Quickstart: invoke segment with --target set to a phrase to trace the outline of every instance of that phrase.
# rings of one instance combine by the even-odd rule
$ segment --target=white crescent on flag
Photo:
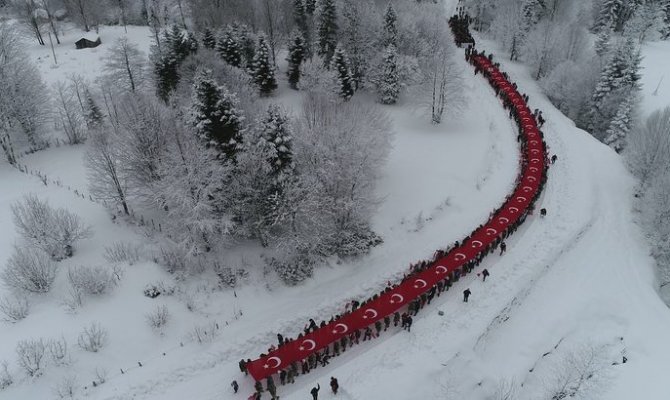
[[[483,244],[482,242],[478,240],[475,240],[473,241],[471,246],[474,248],[478,248],[483,246]]]
[[[300,350],[305,351],[310,351],[314,350],[316,346],[316,342],[314,340],[310,339],[307,339],[303,341],[300,347]],[[306,344],[310,344],[309,348],[308,346],[307,348]]]
[[[436,273],[440,274],[446,274],[448,271],[447,267],[441,265],[436,267]]]
[[[524,186],[523,189],[523,191],[527,193],[531,191],[532,191],[532,187],[526,186]]]
[[[396,293],[392,295],[391,298],[390,302],[393,304],[397,303],[401,303],[404,301],[404,297],[400,294]],[[399,300],[394,300],[397,298]]]
[[[269,358],[268,359],[268,363],[269,363],[273,360],[277,361],[275,365],[270,365],[271,368],[276,368],[280,366],[282,361],[281,360],[279,357],[274,356]]]
[[[515,199],[517,199],[517,201],[521,203],[526,201],[527,199],[528,198],[521,196],[519,196]]]
[[[340,334],[346,333],[348,331],[348,327],[347,325],[342,323],[337,323],[339,324],[336,324],[334,329],[333,329],[332,333],[337,334],[339,333]],[[337,329],[340,327],[344,328],[340,331]]]
[[[533,166],[529,167],[529,169],[530,171],[536,173],[534,172],[538,172],[538,168],[536,167]]]
[[[372,318],[376,318],[378,314],[379,313],[375,310],[371,308],[365,310],[363,318],[365,319]],[[372,315],[368,315],[368,312],[372,313],[370,314]]]
[[[509,223],[509,219],[505,217],[500,217],[499,219],[499,223],[501,224],[505,224]]]
[[[425,280],[421,279],[416,279],[415,282],[414,287],[418,289],[419,288],[424,288],[427,286],[427,282]]]
[[[456,253],[454,257],[457,261],[465,260],[467,258],[465,254],[461,253]]]
[[[514,214],[515,213],[519,212],[519,209],[515,207],[510,207],[509,209],[510,213]]]
[[[486,231],[487,235],[490,236],[496,235],[499,232],[496,229],[492,228],[487,228]]]

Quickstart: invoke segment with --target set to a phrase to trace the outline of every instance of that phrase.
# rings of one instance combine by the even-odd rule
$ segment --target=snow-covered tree
[[[644,122],[638,126],[634,127],[634,133],[629,136],[625,154],[630,170],[639,180],[643,192],[649,187],[651,182],[659,176],[670,172],[670,106],[664,109],[651,113]]]
[[[354,94],[355,88],[355,84],[352,77],[347,57],[343,49],[338,46],[334,54],[332,61],[332,67],[336,73],[337,79],[339,86],[338,91],[338,95],[345,100],[349,100]]]
[[[398,46],[398,42],[397,13],[390,2],[387,7],[384,15],[384,19],[382,39],[381,45],[384,47],[388,47],[389,45]]]
[[[627,137],[634,123],[634,107],[638,104],[634,95],[626,99],[620,104],[616,114],[610,124],[603,142],[613,148],[618,154],[622,151],[626,145]]]
[[[338,33],[337,16],[335,0],[323,0],[319,2],[318,28],[317,53],[323,58],[327,65],[329,65],[337,47],[338,39],[337,37]]]
[[[217,50],[222,59],[232,66],[240,68],[242,64],[243,49],[238,37],[237,38],[237,33],[233,26],[228,25],[222,33],[217,43]]]
[[[263,35],[259,35],[255,53],[253,61],[251,74],[254,82],[262,95],[266,96],[270,94],[277,88],[277,84],[275,76],[275,71],[270,59],[270,49],[265,36]]]
[[[97,199],[106,202],[110,201],[116,206],[121,206],[124,214],[129,215],[130,211],[128,203],[128,190],[129,188],[128,177],[123,174],[123,154],[120,146],[115,142],[120,139],[118,132],[108,126],[103,127],[89,136],[89,145],[86,156],[86,165],[88,172],[88,177],[89,189],[92,196]]]
[[[303,62],[300,68],[300,80],[298,83],[298,88],[302,91],[330,93],[337,93],[339,88],[336,71],[327,69],[322,58],[316,56]]]
[[[214,34],[211,29],[208,27],[204,29],[202,41],[204,47],[209,49],[213,49],[215,48],[217,43]]]
[[[237,151],[242,143],[242,125],[244,118],[238,108],[238,102],[236,96],[228,91],[211,78],[211,71],[203,70],[196,76],[194,83],[191,109],[189,119],[190,123],[194,126],[196,134],[207,146],[213,150],[220,160],[234,160]]]
[[[293,0],[293,17],[297,28],[304,38],[305,42],[310,42],[310,34],[305,5],[303,0]]]
[[[166,101],[179,82],[180,77],[178,73],[178,69],[181,64],[189,55],[197,52],[198,46],[197,40],[187,32],[182,31],[178,26],[174,25],[164,32],[160,47],[157,44],[152,50],[152,58],[154,61],[154,71],[159,97]]]
[[[89,131],[99,129],[103,123],[104,116],[101,110],[96,101],[93,97],[92,93],[87,89],[84,91],[85,95],[86,107],[84,116],[87,128]]]
[[[40,45],[45,45],[42,30],[43,19],[40,15],[40,11],[38,3],[33,0],[15,0],[13,4],[14,12],[18,19],[32,31]]]
[[[395,104],[400,94],[400,86],[397,59],[397,51],[395,45],[389,45],[386,50],[382,63],[383,70],[379,80],[377,89],[381,104]]]
[[[306,50],[303,37],[300,33],[295,33],[288,47],[288,54],[287,58],[288,64],[287,74],[290,87],[294,89],[298,89],[298,84],[300,80],[300,73],[301,65],[306,56]]]
[[[647,1],[636,8],[634,13],[624,26],[624,35],[637,38],[640,43],[646,41],[659,39],[663,29],[665,12],[661,3],[654,1]]]
[[[26,139],[31,148],[39,148],[45,145],[41,137],[43,128],[49,117],[48,91],[39,72],[22,49],[22,41],[18,31],[5,22],[0,22],[0,94],[0,134],[4,143],[13,142],[21,146]]]
[[[84,116],[71,87],[64,82],[59,82],[54,86],[54,90],[56,97],[56,106],[58,122],[61,126],[69,144],[77,144],[85,142],[87,130],[85,116]]]
[[[104,69],[106,76],[119,88],[134,92],[141,89],[145,82],[145,55],[139,50],[135,44],[130,43],[126,37],[122,37],[117,40],[114,45],[109,51]]]
[[[624,0],[604,0],[601,5],[594,27],[594,31],[599,32],[604,29],[607,30],[616,30],[622,26],[621,20],[624,7]]]
[[[305,10],[307,14],[307,15],[311,16],[315,13],[317,1],[315,0],[305,0]]]
[[[662,4],[663,16],[663,24],[660,30],[661,38],[666,41],[670,36],[670,1],[665,0]]]
[[[589,115],[589,129],[594,136],[602,141],[605,137],[606,131],[619,110],[621,104],[630,96],[636,96],[636,92],[640,90],[640,76],[639,72],[641,59],[640,51],[633,38],[627,38],[618,44],[609,60],[605,65],[602,71],[597,85],[592,97]]]
[[[293,168],[292,135],[292,129],[290,121],[285,111],[282,111],[277,105],[270,105],[265,116],[259,121],[260,145],[267,149],[268,161],[272,169],[272,175],[281,182],[290,172]]]

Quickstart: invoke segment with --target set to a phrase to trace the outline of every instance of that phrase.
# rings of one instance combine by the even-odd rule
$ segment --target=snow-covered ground
[[[246,399],[253,383],[238,373],[237,360],[255,356],[274,342],[277,331],[294,337],[308,318],[323,318],[343,308],[345,301],[377,291],[387,280],[406,270],[407,264],[461,238],[485,219],[511,189],[517,170],[516,130],[485,81],[461,61],[470,105],[459,117],[433,127],[407,105],[389,108],[396,133],[394,147],[378,190],[383,199],[373,225],[386,241],[367,256],[350,263],[320,267],[312,280],[296,288],[263,285],[256,276],[235,292],[217,290],[207,275],[184,284],[191,294],[178,293],[151,300],[141,294],[145,285],[162,281],[170,285],[173,279],[152,262],[125,267],[123,279],[110,295],[87,301],[74,315],[60,302],[65,295],[65,271],[69,265],[102,265],[104,247],[118,240],[151,244],[139,229],[113,222],[104,208],[55,185],[44,186],[39,180],[0,164],[0,226],[4,227],[0,244],[0,266],[4,264],[16,239],[9,204],[32,192],[81,215],[94,229],[94,237],[81,242],[74,257],[61,265],[56,287],[51,293],[34,301],[30,316],[16,324],[0,324],[0,361],[7,359],[17,382],[0,393],[0,399],[55,399],[54,388],[66,376],[76,376],[81,397],[93,399]],[[409,332],[396,332],[353,348],[289,386],[278,388],[282,399],[306,399],[310,388],[320,382],[324,399],[333,398],[326,387],[330,376],[338,377],[342,390],[339,399],[488,399],[501,381],[511,382],[518,390],[518,399],[539,399],[563,371],[573,369],[592,348],[597,353],[598,377],[586,383],[598,388],[585,399],[670,399],[670,391],[664,380],[670,355],[670,314],[655,292],[653,264],[632,217],[633,182],[618,155],[590,137],[552,107],[523,67],[498,59],[529,96],[531,105],[542,108],[547,121],[544,130],[551,153],[559,155],[540,205],[548,210],[547,218],[531,217],[512,239],[504,256],[492,256],[485,262],[492,275],[485,283],[470,275],[422,311]],[[28,380],[16,367],[15,342],[27,338],[61,338],[67,339],[73,359],[68,367],[48,366],[43,377]],[[51,69],[46,48],[31,49],[49,83],[76,71],[92,79],[101,73],[101,56],[123,28],[107,28],[102,31],[103,46],[92,50],[59,50],[59,68]],[[84,146],[55,148],[22,158],[21,162],[73,187],[85,189]],[[109,330],[109,344],[98,354],[85,353],[76,346],[77,332],[94,320]],[[149,329],[144,315],[160,303],[168,306],[172,318],[161,336]],[[203,345],[189,339],[190,330],[218,322],[217,336]],[[148,30],[133,27],[130,38],[148,51]],[[91,389],[95,368],[108,370],[107,383]],[[278,100],[295,105],[295,93],[282,89]],[[467,286],[474,292],[469,303],[462,303],[460,294]],[[229,385],[234,378],[241,384],[241,394],[234,395]],[[644,71],[645,86],[659,78],[648,75],[649,68]],[[496,51],[494,45],[481,40],[483,49]],[[195,303],[195,311],[189,311],[185,303]]]
[[[667,64],[667,58],[670,53],[670,41],[658,41],[645,44],[642,49],[642,72],[642,100],[641,109],[644,116],[648,115],[653,111],[670,106],[670,74]]]

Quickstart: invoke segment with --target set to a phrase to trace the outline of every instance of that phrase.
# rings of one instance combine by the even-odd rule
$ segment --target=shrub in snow
[[[96,379],[93,384],[94,384],[94,386],[100,385],[105,383],[108,375],[108,371],[106,369],[102,368],[96,367],[94,372],[95,374]]]
[[[150,285],[145,288],[143,292],[145,296],[150,298],[154,298],[158,297],[161,293],[161,292],[157,286],[153,285]]]
[[[1,364],[0,371],[0,390],[2,390],[10,386],[13,382],[13,378],[10,372],[9,373],[8,365],[7,361],[3,361]]]
[[[78,338],[78,345],[83,349],[90,352],[98,352],[106,344],[107,340],[107,331],[101,327],[98,323],[92,323],[81,332]]]
[[[49,256],[40,250],[15,247],[14,252],[8,261],[5,269],[1,275],[3,282],[9,287],[34,293],[44,293],[49,291],[54,280],[57,268],[57,265],[51,260]]]
[[[23,340],[18,343],[16,349],[19,365],[29,376],[33,377],[41,375],[46,362],[44,358],[46,350],[46,346],[43,339],[36,340],[32,339],[28,340]]]
[[[56,365],[68,365],[70,362],[70,358],[68,352],[68,348],[66,340],[63,338],[59,339],[51,339],[46,343],[49,354],[52,362]]]
[[[219,279],[219,281],[222,285],[230,287],[235,287],[237,282],[237,277],[233,269],[229,267],[223,267],[216,265],[215,267],[215,271]]]
[[[141,259],[140,252],[141,246],[125,242],[116,242],[113,244],[105,248],[104,259],[110,263],[127,263],[130,265],[137,263]]]
[[[77,267],[71,267],[68,271],[68,280],[74,289],[81,293],[89,295],[101,295],[109,292],[116,283],[116,279],[113,272],[107,268],[99,266],[93,267],[88,267],[81,266]]]
[[[337,76],[335,72],[328,69],[324,66],[324,60],[315,56],[302,63],[299,74],[300,78],[297,87],[303,91],[311,91],[327,93],[336,93],[338,89],[337,80]]]
[[[54,209],[45,201],[43,201],[32,195],[24,196],[23,202],[18,202],[12,205],[13,220],[19,233],[31,244],[41,249],[57,261],[72,256],[75,243],[79,240],[89,237],[91,233],[90,228],[82,223],[78,216],[64,209]]]
[[[160,330],[166,325],[169,320],[170,316],[168,311],[167,306],[163,305],[158,306],[152,311],[146,314],[147,321],[152,329]]]
[[[12,295],[14,296],[3,297],[0,301],[0,309],[5,315],[5,320],[11,322],[17,322],[23,319],[28,315],[30,310],[30,306],[29,302],[26,297],[19,295]]]
[[[77,391],[77,386],[76,377],[72,376],[65,376],[53,389],[54,393],[58,399],[74,399]]]
[[[294,285],[312,276],[314,268],[313,262],[307,257],[297,256],[288,260],[280,260],[274,259],[271,261],[271,265],[277,273],[280,278],[287,284]]]
[[[185,272],[188,268],[189,262],[188,258],[189,258],[188,254],[183,249],[178,246],[174,245],[175,246],[161,247],[160,250],[160,263],[167,267],[167,272],[172,273]]]

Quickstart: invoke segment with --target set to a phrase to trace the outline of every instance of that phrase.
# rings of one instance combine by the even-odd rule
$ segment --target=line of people
[[[409,303],[405,312],[396,311],[392,316],[387,316],[362,330],[357,330],[326,347],[321,351],[312,354],[299,363],[295,362],[278,374],[281,385],[294,383],[296,376],[309,373],[314,368],[328,365],[331,357],[338,356],[352,346],[377,337],[383,332],[389,329],[392,321],[394,327],[399,327],[410,332],[413,321],[412,317],[432,301],[434,297],[449,289],[456,280],[470,272],[481,263],[484,257],[500,248],[500,256],[506,252],[505,240],[522,224],[536,201],[546,182],[546,170],[549,164],[548,155],[545,149],[545,172],[539,185],[539,190],[531,201],[531,205],[518,220],[498,235],[496,239],[458,270],[454,271],[427,291]],[[481,73],[486,77],[512,118],[516,122],[519,129],[518,140],[523,153],[527,148],[527,139],[519,116],[511,100],[495,83],[491,73],[493,69],[483,68],[479,58],[485,56],[495,69],[499,65],[493,62],[493,55],[477,51],[474,47],[474,41],[469,31],[469,17],[465,14],[459,14],[449,19],[449,24],[454,34],[457,45],[468,44],[465,50],[466,60],[474,66],[476,74]],[[432,260],[426,260],[410,265],[408,273],[403,276],[402,282],[413,277],[428,268],[455,248],[459,248],[461,243],[457,241],[454,245],[444,249],[438,249],[434,254]],[[330,317],[330,323],[377,299],[382,294],[398,286],[388,281],[386,287],[380,293],[360,302],[356,300],[347,303],[343,313]],[[305,335],[329,324],[323,319],[318,325],[314,319],[310,319],[303,329]],[[267,350],[271,352],[294,340],[277,333],[277,346],[273,345]],[[276,388],[273,377],[269,376],[266,380],[266,388],[272,399],[276,399]],[[541,111],[536,109],[533,114],[539,128],[544,122]],[[485,225],[481,224],[463,240],[463,245]],[[263,385],[260,381],[255,383],[257,399],[263,392]],[[239,361],[240,371],[247,374],[246,365],[251,359]],[[471,292],[469,288],[463,292],[463,301],[468,302]],[[525,167],[528,161],[526,157],[520,157],[521,168]],[[482,275],[484,281],[491,274],[484,268]],[[499,211],[490,213],[490,219],[495,218]],[[523,93],[524,101],[528,102],[529,97]],[[551,157],[552,164],[556,161],[557,155]],[[541,209],[541,216],[546,215],[546,209]],[[303,333],[299,333],[296,340],[303,338]],[[503,72],[504,77],[509,81],[509,76]],[[511,194],[506,197],[506,202],[511,199]],[[522,177],[518,176],[516,186]],[[543,139],[543,133],[538,129],[540,135]],[[234,380],[234,389],[238,388]],[[517,88],[516,83],[512,83],[513,87]]]

